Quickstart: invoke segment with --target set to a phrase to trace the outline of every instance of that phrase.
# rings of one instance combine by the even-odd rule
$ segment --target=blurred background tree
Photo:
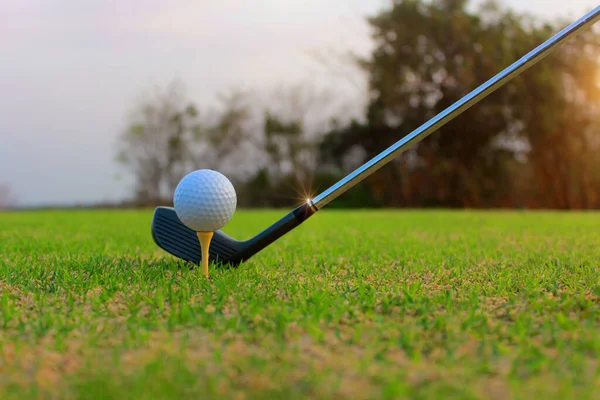
[[[173,192],[182,174],[189,169],[195,150],[194,144],[203,132],[196,106],[185,98],[184,84],[175,80],[165,88],[155,88],[153,92],[142,97],[131,113],[127,128],[120,137],[117,161],[127,167],[135,178],[135,201],[141,204],[159,204],[169,197],[169,193]]]
[[[16,197],[10,185],[6,183],[0,183],[0,210],[5,209],[9,209],[16,205]]]
[[[306,83],[284,86],[271,91],[233,91],[219,98],[218,110],[201,114],[191,102],[185,101],[179,86],[171,86],[162,95],[142,101],[132,122],[122,137],[120,159],[136,176],[138,202],[168,201],[180,177],[196,168],[216,168],[231,177],[236,186],[241,206],[287,207],[327,187],[439,113],[565,26],[569,21],[543,21],[511,11],[492,1],[473,7],[467,0],[397,0],[369,19],[375,48],[370,56],[355,61],[369,80],[368,103],[362,119],[350,121],[333,88],[318,89]],[[331,205],[342,207],[471,207],[600,208],[600,200],[600,64],[600,34],[595,29],[570,40],[557,51],[400,156]]]
[[[315,194],[316,186],[320,183],[314,178],[318,160],[318,148],[324,133],[332,126],[334,117],[344,117],[344,105],[335,94],[333,90],[319,88],[306,81],[291,85],[282,85],[254,94],[254,114],[257,119],[255,149],[258,159],[252,166],[255,172],[241,188],[246,199],[242,204],[249,206],[261,206],[280,207],[302,203],[308,197]]]
[[[589,31],[506,85],[401,156],[367,180],[368,191],[382,206],[487,207],[598,207],[597,193],[599,164],[592,141],[600,119],[598,110],[599,34]],[[370,77],[370,101],[365,124],[356,123],[329,133],[321,145],[323,160],[338,167],[339,176],[346,172],[342,160],[349,153],[362,155],[354,161],[357,166],[421,125],[549,37],[566,23],[545,24],[503,9],[497,3],[488,2],[474,12],[468,12],[468,1],[440,0],[428,2],[409,0],[395,2],[390,9],[370,19],[376,46],[371,58],[360,61]]]

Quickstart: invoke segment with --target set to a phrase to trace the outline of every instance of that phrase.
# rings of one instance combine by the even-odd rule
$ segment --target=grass
[[[212,269],[210,282],[196,269],[191,269],[156,248],[149,235],[151,211],[69,211],[0,213],[0,399],[168,399],[172,398],[297,399],[459,398],[464,399],[597,398],[600,391],[600,270],[600,213],[413,211],[345,211],[324,210],[235,270]],[[284,211],[243,211],[239,211],[225,230],[234,237],[247,238],[277,219]]]

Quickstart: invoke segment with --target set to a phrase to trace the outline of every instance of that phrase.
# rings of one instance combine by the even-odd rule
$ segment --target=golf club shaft
[[[311,200],[312,204],[318,210],[376,171],[389,162],[396,156],[417,143],[462,113],[500,87],[548,55],[555,47],[563,42],[566,38],[595,23],[600,19],[600,5],[575,22],[571,24],[519,59],[514,63],[480,86],[414,131],[403,138],[326,190]]]

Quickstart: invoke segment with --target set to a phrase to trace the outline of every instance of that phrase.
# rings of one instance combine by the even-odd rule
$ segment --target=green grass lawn
[[[183,398],[284,399],[477,398],[500,399],[597,398],[600,391],[600,213],[401,211],[323,211],[236,269],[211,269],[211,280],[159,250],[150,237],[151,210],[145,211],[69,211],[0,213],[0,399],[144,399]],[[239,211],[224,231],[237,238],[248,238],[283,215],[286,211]]]

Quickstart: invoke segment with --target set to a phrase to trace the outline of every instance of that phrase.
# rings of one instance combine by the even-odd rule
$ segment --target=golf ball
[[[174,208],[181,222],[191,229],[200,232],[213,232],[221,228],[228,223],[235,211],[237,203],[237,197],[234,187],[227,177],[216,171],[208,169],[200,169],[187,174],[179,183],[174,194]]]

